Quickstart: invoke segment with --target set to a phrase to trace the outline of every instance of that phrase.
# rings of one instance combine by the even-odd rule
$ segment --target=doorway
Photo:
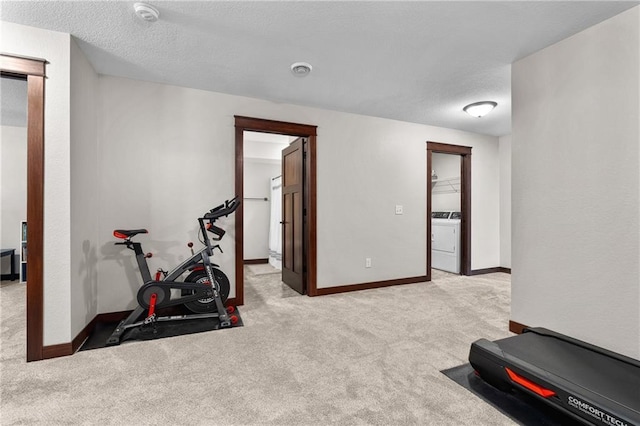
[[[0,76],[27,81],[27,170],[26,174],[27,180],[26,217],[28,225],[26,237],[28,244],[26,271],[28,279],[27,286],[27,298],[26,302],[27,320],[26,336],[27,342],[27,361],[32,361],[44,359],[43,347],[44,311],[43,280],[43,260],[44,172],[44,95],[45,67],[46,61],[0,54]]]
[[[244,246],[243,260],[245,265],[251,265],[252,272],[260,274],[274,274],[282,270],[282,151],[287,148],[296,137],[287,135],[246,131],[243,133],[244,195],[243,200]]]
[[[316,140],[317,126],[284,122],[239,116],[235,116],[236,169],[235,174],[235,185],[236,195],[241,199],[245,199],[244,188],[244,153],[245,145],[244,140],[245,132],[254,132],[293,136],[304,139],[305,147],[305,155],[301,155],[301,165],[304,171],[300,184],[303,189],[301,202],[303,207],[299,214],[303,215],[304,226],[299,245],[294,248],[303,255],[301,275],[303,293],[312,296],[317,295],[316,280]],[[242,203],[236,213],[235,231],[236,235],[236,249],[235,298],[230,302],[239,305],[244,304],[244,246],[245,240],[244,207]],[[283,241],[283,253],[286,249],[286,241]]]
[[[471,147],[432,142],[427,142],[427,207],[426,211],[427,229],[427,280],[431,281],[433,261],[433,242],[434,228],[432,224],[433,198],[435,186],[439,184],[439,189],[443,189],[443,193],[454,194],[451,198],[455,198],[459,193],[459,204],[460,208],[459,215],[450,215],[454,221],[459,221],[459,247],[456,247],[456,253],[459,257],[459,275],[471,275],[471,167]],[[458,157],[453,161],[459,160],[459,175],[445,169],[445,176],[434,173],[434,155],[445,154]],[[450,198],[446,203],[453,203]],[[446,233],[449,228],[444,228]]]
[[[13,78],[3,75],[0,79],[0,93],[2,93],[0,112],[0,144],[1,178],[2,186],[0,190],[2,210],[0,229],[0,245],[2,249],[2,255],[1,259],[3,285],[9,285],[16,282],[26,283],[26,201],[27,135],[27,80],[20,78]]]
[[[26,174],[27,164],[27,81],[23,79],[11,78],[4,75],[0,78],[1,105],[0,110],[0,168],[1,174],[0,203],[2,210],[0,228],[1,264],[2,294],[0,298],[4,320],[1,340],[13,343],[4,345],[3,356],[20,357],[24,356],[24,342],[26,338],[26,327],[24,323],[26,307],[26,208],[27,178]],[[11,337],[5,334],[10,331]],[[20,319],[16,321],[11,318]]]

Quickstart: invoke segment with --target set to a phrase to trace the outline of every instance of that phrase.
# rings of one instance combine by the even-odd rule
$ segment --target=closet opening
[[[432,268],[445,273],[451,273],[463,275],[471,275],[471,240],[471,148],[462,146],[431,142],[427,142],[427,209],[426,213],[427,227],[427,274],[428,280],[432,280]]]

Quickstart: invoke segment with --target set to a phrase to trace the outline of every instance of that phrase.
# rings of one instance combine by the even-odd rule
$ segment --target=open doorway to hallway
[[[45,70],[46,60],[27,58],[4,54],[0,54],[0,76],[27,81],[26,120],[27,160],[26,183],[27,188],[26,205],[28,226],[26,239],[29,243],[27,269],[29,280],[26,291],[26,324],[26,355],[27,361],[42,360],[45,356],[43,341],[44,333],[44,285],[43,281],[44,261],[44,109],[44,84],[46,75]]]
[[[0,310],[11,313],[3,327],[1,339],[6,347],[5,351],[18,358],[25,354],[26,330],[24,319],[26,315],[26,298],[27,212],[27,81],[23,78],[13,78],[3,75],[0,79],[0,91],[2,95],[0,107],[0,199],[1,210],[0,219],[1,273],[0,289],[2,293]]]
[[[255,275],[282,274],[282,153],[296,137],[292,136],[248,131],[243,133],[244,145],[243,155],[244,163],[244,175],[243,220],[245,233],[243,259],[248,271]]]
[[[276,135],[288,135],[297,137],[282,152],[282,271],[282,281],[301,294],[317,295],[316,280],[316,167],[316,126],[245,117],[235,115],[236,141],[236,196],[245,199],[245,161],[244,156],[245,144],[244,140],[246,132],[266,133]],[[236,215],[236,258],[235,303],[241,306],[244,302],[245,230],[244,213],[245,203],[241,203]]]

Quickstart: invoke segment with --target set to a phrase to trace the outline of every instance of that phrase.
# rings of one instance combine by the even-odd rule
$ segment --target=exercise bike
[[[215,249],[222,251],[219,245],[212,245],[211,240],[220,241],[225,234],[224,230],[213,224],[218,218],[232,214],[238,208],[240,201],[236,197],[212,209],[202,217],[198,218],[200,233],[204,247],[194,254],[193,243],[188,243],[192,255],[170,272],[159,269],[152,280],[147,261],[153,254],[143,252],[141,242],[131,241],[134,236],[147,233],[147,229],[123,230],[115,230],[112,235],[125,241],[114,243],[118,245],[123,245],[134,251],[143,283],[137,293],[137,307],[126,319],[122,320],[107,340],[106,346],[119,345],[125,332],[137,327],[151,329],[153,333],[157,332],[156,323],[161,322],[213,318],[218,318],[220,328],[230,327],[239,321],[238,316],[232,314],[236,309],[232,306],[225,308],[224,303],[228,298],[230,287],[228,278],[211,259]],[[192,314],[165,316],[157,316],[156,309],[179,305],[186,307]],[[188,274],[183,281],[178,281],[184,274]],[[208,233],[214,234],[210,239]]]

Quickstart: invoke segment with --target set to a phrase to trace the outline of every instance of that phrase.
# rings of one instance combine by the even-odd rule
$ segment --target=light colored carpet
[[[254,275],[280,274],[282,273],[282,271],[273,267],[271,264],[265,263],[264,264],[260,264],[246,265],[245,269],[247,269]]]
[[[285,286],[275,274],[257,276],[246,270],[246,305],[240,308],[245,327],[143,342],[126,343],[121,346],[82,352],[68,357],[29,363],[24,362],[24,286],[8,283],[0,285],[1,309],[1,377],[0,425],[26,424],[211,425],[244,425],[263,424],[286,425],[401,425],[412,424],[499,425],[514,424],[508,418],[439,372],[466,362],[470,343],[480,337],[492,339],[506,337],[509,312],[510,276],[502,273],[470,277],[445,274],[430,282],[311,298],[302,296]]]

